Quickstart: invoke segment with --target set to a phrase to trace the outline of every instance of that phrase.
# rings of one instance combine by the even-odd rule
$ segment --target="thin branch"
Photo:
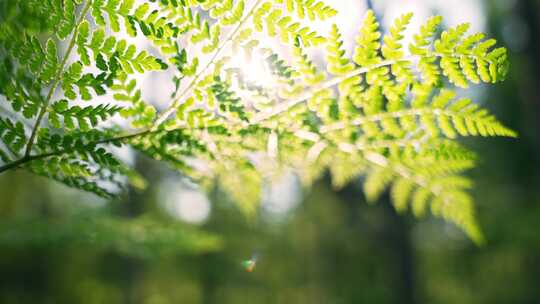
[[[331,125],[323,126],[320,130],[321,134],[343,130],[348,127],[359,126],[369,122],[377,122],[389,118],[395,119],[410,116],[419,116],[432,115],[438,117],[444,116],[454,118],[460,118],[465,120],[469,120],[475,123],[485,124],[487,126],[493,126],[499,129],[490,136],[504,136],[515,137],[516,133],[513,131],[494,121],[489,120],[490,116],[480,116],[470,112],[458,112],[445,109],[423,108],[414,109],[414,108],[395,112],[383,113],[358,118],[348,122],[338,122]]]
[[[30,137],[25,150],[25,158],[29,158],[41,121],[46,113],[47,109],[55,91],[61,80],[63,71],[66,64],[73,49],[74,48],[80,25],[83,21],[92,4],[92,0],[88,0],[82,11],[70,40],[68,48],[63,58],[60,66],[51,85],[51,87],[44,103],[41,108],[34,126]]]
[[[375,69],[394,64],[398,62],[411,60],[411,58],[404,58],[398,61],[394,60],[386,60],[372,66],[359,68],[352,71],[344,75],[333,78],[307,91],[296,98],[279,104],[268,111],[264,111],[257,114],[250,122],[250,125],[257,124],[280,114],[301,103],[306,101],[320,91],[331,88],[350,78],[366,73]]]
[[[64,155],[68,150],[62,149],[58,150],[31,156],[25,156],[17,160],[0,167],[0,174],[8,170],[17,168],[24,164],[28,163],[35,160],[42,159],[54,156]],[[134,133],[110,138],[88,143],[83,146],[89,148],[99,144],[107,144],[112,142],[125,141],[134,138],[143,136],[148,135],[152,133],[160,132],[162,131],[156,131],[145,130]]]
[[[2,173],[8,170],[17,168],[19,166],[29,161],[29,157],[24,157],[22,158],[17,160],[0,167],[0,173]]]

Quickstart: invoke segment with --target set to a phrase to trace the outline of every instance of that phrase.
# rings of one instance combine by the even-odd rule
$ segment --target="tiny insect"
[[[246,272],[250,273],[253,272],[256,266],[258,258],[257,254],[253,254],[251,258],[251,259],[246,260],[242,261],[242,266]]]

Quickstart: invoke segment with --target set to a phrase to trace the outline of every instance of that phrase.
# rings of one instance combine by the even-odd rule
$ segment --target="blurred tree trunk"
[[[540,113],[540,79],[539,75],[540,67],[540,33],[540,2],[535,0],[519,0],[507,11],[496,11],[496,5],[492,4],[489,18],[491,31],[499,35],[506,32],[507,36],[501,37],[495,37],[500,41],[512,47],[511,39],[524,39],[524,44],[516,49],[510,48],[509,52],[511,68],[506,82],[496,88],[495,94],[500,94],[493,99],[501,101],[496,107],[499,111],[499,116],[511,126],[517,128],[519,139],[511,142],[512,146],[508,146],[508,163],[514,162],[514,166],[509,168],[517,171],[505,173],[531,187],[536,187],[534,178],[537,174],[537,169],[540,164]],[[516,104],[520,100],[525,102]]]
[[[540,117],[540,78],[538,77],[540,69],[540,39],[537,38],[540,37],[540,5],[538,1],[530,0],[517,1],[516,7],[516,11],[520,18],[525,24],[528,31],[527,44],[523,52],[527,64],[523,66],[526,72],[520,75],[527,75],[527,77],[520,77],[519,83],[522,87],[521,93],[523,94],[527,102],[525,114],[529,118],[528,122],[532,125],[535,138],[536,150],[539,150],[538,144],[540,143]]]
[[[516,76],[515,82],[518,87],[518,91],[525,103],[523,106],[522,113],[517,113],[516,120],[525,117],[525,121],[521,121],[522,136],[524,141],[520,144],[526,148],[533,150],[521,154],[522,161],[519,176],[524,179],[524,183],[533,196],[538,192],[538,171],[540,160],[540,40],[540,1],[534,0],[521,0],[516,2],[515,12],[519,18],[525,25],[528,32],[527,43],[521,54],[522,59],[519,71],[523,71]],[[525,262],[528,268],[526,275],[531,282],[537,282],[540,277],[540,256],[536,248],[532,248],[526,252]],[[538,200],[530,199],[523,208],[524,213],[530,212],[534,207],[538,206]],[[524,303],[537,303],[539,291],[537,287],[536,292],[526,295],[527,299]],[[528,172],[527,176],[521,172]]]
[[[361,198],[365,196],[358,183],[347,186],[344,190],[339,192],[340,197],[349,210],[348,214],[353,215],[349,220],[349,224],[355,226],[360,231],[357,233],[368,233],[372,234],[368,238],[376,248],[376,252],[382,252],[388,260],[384,263],[395,267],[390,270],[392,277],[389,288],[394,294],[393,298],[397,300],[396,304],[413,304],[417,303],[415,299],[416,291],[414,255],[414,248],[412,242],[411,229],[411,225],[408,221],[406,216],[397,214],[390,201],[388,194],[382,197],[376,206],[367,206],[367,203]],[[361,220],[358,216],[358,204],[364,204],[366,209],[373,209],[377,208],[382,214],[381,218],[385,220],[381,224],[381,229],[371,227],[367,227],[369,223],[362,223],[359,225],[353,223]],[[368,212],[375,213],[374,209]]]
[[[145,270],[145,266],[144,262],[138,259],[124,256],[125,262],[125,269],[121,278],[125,294],[125,304],[135,304],[144,303],[144,296],[141,291],[141,287]],[[135,218],[142,215],[145,211],[146,208],[145,203],[149,201],[147,197],[138,190],[129,187],[126,201],[122,202],[118,207],[118,211],[124,216],[130,218]],[[156,181],[157,173],[152,171],[156,166],[149,160],[136,155],[135,158],[135,171],[143,173],[143,177],[148,181]]]
[[[199,260],[200,262],[200,285],[202,292],[201,296],[202,296],[201,304],[215,304],[219,303],[216,292],[218,286],[216,269],[218,268],[216,264],[216,260],[218,259],[218,254],[214,253],[209,253],[201,256]]]

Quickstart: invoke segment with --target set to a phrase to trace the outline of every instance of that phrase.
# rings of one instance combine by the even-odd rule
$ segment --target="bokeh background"
[[[418,22],[433,14],[442,14],[448,26],[468,21],[474,30],[487,32],[509,48],[511,69],[506,82],[488,87],[476,87],[469,93],[491,110],[507,125],[520,133],[520,139],[497,138],[466,140],[466,144],[482,156],[480,165],[469,174],[477,181],[474,193],[478,208],[478,216],[488,241],[484,247],[477,247],[452,225],[430,218],[418,221],[410,216],[397,216],[385,196],[375,207],[366,204],[358,181],[338,192],[331,189],[328,177],[321,180],[309,191],[300,192],[295,176],[287,176],[266,189],[260,216],[254,220],[246,219],[219,190],[204,194],[179,174],[154,161],[138,156],[131,160],[150,183],[145,191],[130,191],[119,200],[107,202],[21,172],[11,172],[0,176],[0,303],[223,303],[428,303],[432,304],[457,303],[540,303],[540,0],[386,0],[332,0],[341,12],[338,21],[345,30],[351,48],[354,35],[368,6],[373,7],[385,26],[401,12],[414,11]],[[254,254],[258,257],[255,272],[247,273],[240,264]]]

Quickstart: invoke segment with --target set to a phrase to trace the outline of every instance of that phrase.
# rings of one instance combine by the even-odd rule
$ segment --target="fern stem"
[[[30,137],[25,150],[25,158],[29,157],[40,125],[41,121],[46,113],[47,109],[55,91],[61,80],[63,71],[68,60],[70,55],[74,48],[80,25],[83,21],[91,6],[93,0],[88,0],[86,4],[82,10],[71,38],[69,44],[68,48],[63,58],[59,68],[55,76],[48,94],[44,103],[41,108],[37,118]]]
[[[415,174],[413,170],[401,164],[394,164],[387,158],[381,154],[373,152],[369,152],[364,155],[366,160],[377,166],[389,169],[397,175],[414,183],[418,186],[427,190],[435,197],[441,197],[445,205],[453,203],[452,198],[448,196],[444,197],[444,189],[439,186],[434,186],[429,178]],[[482,235],[479,231],[474,232],[476,229],[465,223],[457,221],[456,224],[464,229],[470,235],[474,242],[480,245],[485,241]],[[468,230],[472,228],[472,231]]]
[[[386,60],[374,65],[367,67],[360,67],[346,74],[329,80],[302,94],[296,98],[279,104],[275,107],[263,112],[261,112],[250,121],[250,125],[259,123],[285,112],[296,105],[306,101],[320,91],[334,87],[344,81],[359,75],[364,74],[378,68],[392,65],[401,62],[409,62],[414,60],[418,56],[410,55],[398,60]],[[449,55],[437,52],[431,52],[429,56],[444,57]],[[465,56],[476,60],[479,56],[471,55],[465,55]],[[491,60],[486,60],[490,63],[494,63]]]
[[[410,138],[419,134],[421,132],[415,132],[409,137],[397,140],[378,140],[371,142],[361,141],[351,144],[346,144],[344,143],[338,144],[326,138],[321,138],[317,133],[298,131],[293,134],[300,139],[315,142],[307,156],[308,160],[314,161],[323,150],[328,146],[332,146],[346,153],[354,153],[360,151],[364,151],[384,149],[395,147],[403,147],[420,145],[431,137],[427,134],[419,138]],[[316,151],[318,152],[313,152],[312,150]]]
[[[58,156],[67,153],[67,150],[61,149],[62,150],[53,151],[45,153],[29,156],[25,156],[17,160],[0,167],[0,174],[11,169],[15,169],[19,167],[24,164],[28,163],[35,160],[42,159],[54,156]],[[157,132],[161,132],[161,130],[153,132],[149,130],[146,130],[134,133],[105,139],[93,142],[88,143],[83,147],[91,147],[100,144],[107,144],[113,142],[124,141],[135,138],[148,135]]]
[[[307,100],[320,91],[331,88],[346,80],[362,74],[364,74],[375,69],[391,65],[401,61],[408,61],[412,59],[412,58],[404,58],[400,60],[386,60],[372,66],[358,68],[342,76],[336,77],[325,82],[302,94],[296,98],[279,104],[268,111],[261,112],[250,121],[250,124],[257,124],[278,115],[299,104]]]
[[[385,149],[395,147],[403,147],[414,146],[419,145],[425,141],[430,137],[425,135],[424,137],[417,139],[412,139],[390,140],[382,140],[369,143],[359,142],[355,144],[345,145],[339,145],[340,151],[352,153],[352,152],[370,150]]]
[[[29,161],[29,157],[24,157],[0,167],[0,173],[2,173],[8,170],[17,168],[19,166]]]
[[[398,118],[410,116],[417,116],[428,115],[456,117],[461,117],[460,113],[442,109],[424,108],[418,109],[409,109],[401,111],[393,112],[387,112],[359,118],[353,120],[349,122],[341,122],[326,126],[323,126],[320,131],[322,133],[327,133],[335,131],[338,131],[350,126],[359,126],[366,123],[371,122],[376,122],[381,121],[388,118]]]
[[[476,117],[471,117],[471,114],[466,112],[457,112],[444,109],[424,108],[420,108],[416,109],[409,109],[401,111],[377,114],[370,116],[363,117],[355,119],[349,122],[339,122],[328,126],[324,126],[319,130],[322,134],[341,130],[351,126],[359,126],[369,122],[377,122],[389,118],[400,118],[410,116],[421,116],[428,115],[454,117],[458,117],[478,122],[489,119],[489,117],[478,116]],[[510,130],[507,130],[508,136],[515,136],[514,132]]]
[[[154,133],[158,132],[156,131],[152,132],[149,130],[144,130],[146,131],[142,131],[117,137],[106,139],[105,139],[88,144],[90,145],[105,144],[117,141],[123,141],[131,139],[148,135]]]
[[[258,6],[262,3],[262,0],[257,0],[248,13],[239,23],[233,31],[226,39],[218,48],[214,53],[212,57],[209,61],[203,68],[200,72],[198,72],[188,86],[182,92],[160,116],[156,119],[152,125],[151,129],[154,129],[163,123],[176,109],[185,96],[188,95],[197,83],[200,78],[206,71],[216,60],[221,52],[226,47],[228,43],[232,41],[236,35],[253,14]]]

